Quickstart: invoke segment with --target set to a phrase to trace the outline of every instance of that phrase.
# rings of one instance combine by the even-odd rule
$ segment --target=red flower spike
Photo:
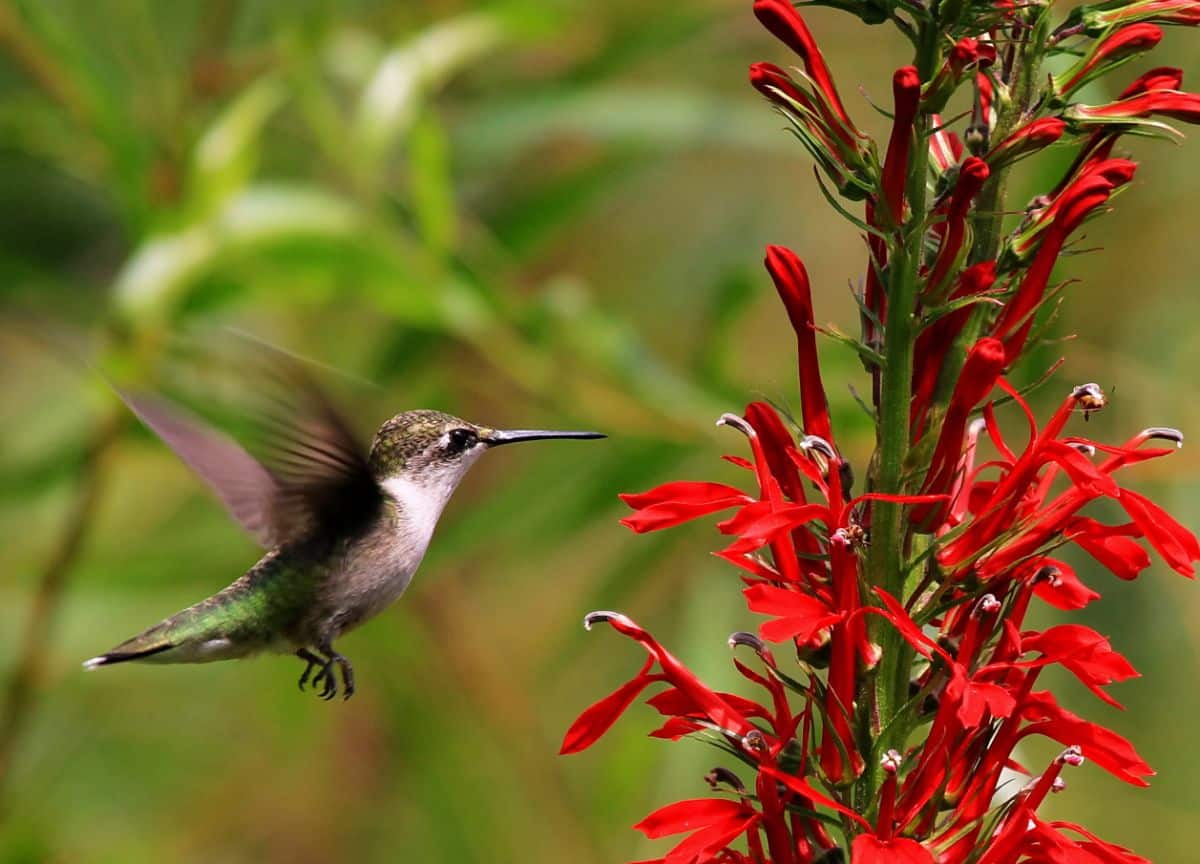
[[[920,97],[921,82],[916,67],[908,66],[897,70],[893,78],[894,113],[893,124],[880,184],[885,210],[889,217],[891,226],[899,226],[903,220],[904,195],[908,164],[913,135],[913,129]]]
[[[1153,772],[1124,737],[1062,709],[1052,694],[1034,690],[1044,668],[1061,666],[1105,702],[1111,686],[1138,674],[1102,634],[1072,623],[1032,632],[1025,621],[1034,598],[1063,610],[1082,609],[1099,594],[1047,551],[1072,542],[1123,579],[1148,567],[1152,550],[1177,572],[1193,577],[1200,552],[1197,537],[1149,499],[1118,484],[1115,472],[1174,452],[1183,435],[1164,426],[1146,429],[1116,447],[1064,432],[1104,406],[1105,394],[1094,384],[1073,388],[1043,425],[1002,375],[1022,354],[1037,316],[1050,297],[1054,265],[1080,227],[1133,177],[1134,163],[1111,157],[1119,137],[1128,131],[1172,132],[1166,121],[1200,122],[1200,95],[1182,92],[1181,71],[1164,66],[1139,75],[1110,106],[1069,105],[1069,94],[1160,40],[1157,22],[1200,23],[1200,0],[1113,0],[1075,10],[1059,28],[1021,31],[1042,47],[1083,54],[1043,99],[1013,87],[1010,57],[996,64],[992,38],[1008,32],[1019,3],[1001,0],[985,36],[960,38],[945,26],[936,28],[942,58],[924,86],[912,67],[895,73],[893,126],[881,169],[872,143],[852,127],[809,30],[787,0],[756,0],[755,15],[801,57],[804,70],[789,74],[767,63],[751,66],[751,83],[780,110],[845,199],[864,202],[868,263],[861,298],[863,361],[872,379],[877,441],[862,487],[880,488],[879,465],[901,465],[903,489],[921,493],[851,495],[852,473],[832,438],[829,405],[818,368],[811,285],[800,259],[783,247],[768,247],[766,263],[797,339],[802,431],[762,401],[720,418],[747,436],[752,458],[728,457],[755,477],[747,492],[723,483],[670,483],[622,498],[633,510],[624,522],[635,531],[657,530],[723,510],[717,529],[730,539],[715,555],[733,564],[750,611],[767,616],[758,632],[730,636],[737,679],[752,695],[711,690],[633,621],[612,612],[589,615],[642,644],[649,657],[633,678],[582,712],[563,740],[563,753],[586,749],[655,684],[647,703],[663,715],[654,738],[673,739],[700,733],[741,756],[739,775],[718,767],[707,778],[716,795],[661,807],[636,826],[649,837],[676,836],[676,846],[655,864],[799,864],[839,854],[857,864],[1145,864],[1144,860],[1069,823],[1044,821],[1037,812],[1047,795],[1063,790],[1062,770],[1086,757],[1124,782],[1142,786]],[[1070,168],[1054,189],[1035,198],[994,259],[963,267],[983,251],[969,232],[988,174],[1063,139],[1082,132]],[[889,436],[880,396],[898,357],[912,373],[908,442]],[[915,183],[911,154],[919,116],[930,117],[929,160],[935,192],[918,208],[904,196]],[[1020,789],[1007,772],[1032,773],[1015,758],[1025,737],[1057,740],[1068,749]],[[893,547],[874,554],[883,527],[870,525],[873,500],[894,502],[908,514]],[[975,100],[967,128],[937,115],[940,103],[971,76]],[[917,331],[910,358],[880,324],[900,297]],[[919,244],[915,292],[889,293],[901,245]],[[1099,497],[1124,510],[1128,521],[1106,525],[1082,513]],[[999,104],[1024,124],[990,143]],[[883,560],[906,591],[895,597],[879,586],[875,565]],[[884,655],[913,661],[874,682],[871,671]],[[1007,436],[1007,420],[1025,418],[1029,435]],[[794,644],[776,660],[764,639]],[[879,461],[889,444],[900,444],[899,463]],[[864,776],[864,758],[884,752],[880,765]],[[1012,211],[1003,195],[986,206],[995,213]],[[899,753],[896,729],[912,730]],[[869,615],[890,623],[868,632]]]
[[[829,441],[833,440],[828,404],[819,369],[813,320],[813,309],[809,278],[802,262],[792,251],[783,246],[768,246],[765,263],[783,303],[796,336],[803,420],[805,432]]]

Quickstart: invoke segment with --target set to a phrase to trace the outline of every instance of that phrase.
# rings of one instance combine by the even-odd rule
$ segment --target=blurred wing
[[[211,487],[232,517],[263,546],[269,548],[277,544],[273,510],[281,489],[275,477],[261,464],[232,439],[166,400],[146,394],[133,394],[117,390],[118,395],[142,422],[154,432],[194,471]]]
[[[221,432],[162,398],[118,392],[132,410],[178,454],[216,493],[233,517],[267,548],[307,539],[316,535],[337,536],[355,530],[377,511],[383,495],[369,468],[368,459],[351,430],[298,358],[248,337],[240,337],[229,352],[211,359],[236,376],[237,389],[244,394],[244,413],[257,431],[251,446],[258,458]]]
[[[281,486],[276,504],[280,522],[286,524],[285,539],[299,539],[319,527],[332,531],[350,530],[376,511],[383,495],[370,469],[367,457],[352,430],[298,360],[271,347],[258,343],[266,363],[260,367],[274,392],[260,418],[264,442],[264,461]]]

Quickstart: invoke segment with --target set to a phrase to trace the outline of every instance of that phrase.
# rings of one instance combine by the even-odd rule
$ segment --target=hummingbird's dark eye
[[[460,453],[474,446],[478,442],[478,437],[474,430],[463,428],[456,428],[449,432],[447,437],[446,452],[453,454]]]

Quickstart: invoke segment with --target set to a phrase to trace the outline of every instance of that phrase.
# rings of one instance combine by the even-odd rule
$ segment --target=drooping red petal
[[[1033,734],[1045,735],[1068,746],[1077,745],[1082,748],[1083,755],[1118,778],[1136,786],[1149,786],[1145,778],[1155,775],[1153,769],[1139,756],[1131,743],[1117,733],[1087,721],[1061,707],[1050,691],[1038,691],[1027,696],[1021,707],[1021,714],[1031,723],[1021,733],[1021,738]]]
[[[1195,574],[1194,561],[1200,560],[1200,544],[1194,534],[1180,524],[1164,510],[1145,497],[1123,488],[1119,494],[1119,502],[1136,524],[1148,541],[1170,566],[1181,574],[1192,578]]]
[[[632,827],[652,839],[707,827],[717,824],[724,824],[743,819],[749,808],[737,801],[715,798],[702,798],[680,801],[667,805],[651,813]]]
[[[559,753],[563,755],[580,752],[588,748],[605,733],[628,708],[646,686],[662,678],[648,674],[653,662],[650,658],[637,676],[582,712],[565,734]]]
[[[713,724],[739,737],[743,737],[756,729],[742,714],[733,708],[699,680],[690,670],[669,652],[650,634],[626,616],[612,612],[590,613],[586,620],[589,626],[597,622],[605,622],[621,633],[639,642],[658,663],[664,677],[677,688],[685,693]]]
[[[771,765],[764,764],[759,767],[760,772],[768,775],[781,783],[793,792],[831,809],[852,819],[866,829],[870,830],[871,826],[862,816],[852,809],[826,796],[802,778],[786,773]]]
[[[781,642],[792,639],[805,643],[810,641],[822,630],[842,620],[844,613],[835,612],[817,598],[795,591],[759,584],[743,590],[750,611],[776,616],[776,620],[766,622],[759,627],[762,638],[772,642]]]
[[[853,842],[851,850],[851,864],[935,864],[932,853],[915,840],[895,837],[887,841],[881,840],[873,834],[860,834]]]

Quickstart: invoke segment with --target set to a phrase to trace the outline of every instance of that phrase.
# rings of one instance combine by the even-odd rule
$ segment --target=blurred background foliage
[[[765,242],[788,243],[808,261],[821,320],[856,326],[847,284],[863,272],[862,242],[823,205],[801,149],[743,81],[750,60],[789,61],[737,0],[648,5],[639,0],[468,3],[8,0],[0,4],[0,617],[0,672],[0,862],[250,861],[609,862],[655,854],[628,826],[661,802],[699,794],[717,754],[700,744],[669,746],[645,738],[652,711],[640,708],[592,752],[565,760],[555,756],[562,732],[581,708],[625,679],[642,662],[635,645],[578,627],[585,610],[614,606],[634,615],[712,682],[733,687],[723,637],[751,626],[730,571],[706,554],[720,541],[703,527],[636,538],[618,526],[617,493],[677,477],[742,479],[716,456],[740,446],[711,421],[761,396],[796,404],[791,336],[758,262]],[[613,437],[596,447],[541,445],[484,459],[451,504],[413,589],[394,609],[339,644],[356,663],[361,693],[349,703],[324,704],[295,691],[295,659],[82,673],[78,661],[224,585],[255,559],[255,550],[183,466],[134,422],[78,356],[120,375],[152,380],[164,346],[181,332],[230,325],[379,385],[337,392],[364,432],[404,407],[435,407],[496,424],[598,427]],[[1075,285],[1056,330],[1079,338],[1043,349],[1044,366],[1064,352],[1067,367],[1036,397],[1043,408],[1084,379],[1114,388],[1112,405],[1086,431],[1112,441],[1152,423],[1197,430],[1199,149],[1136,143],[1141,178],[1082,244],[1106,249],[1071,261]],[[1131,736],[1161,775],[1149,791],[1127,790],[1090,766],[1075,773],[1054,814],[1079,820],[1159,861],[1192,860],[1197,843],[1197,593],[1158,566],[1135,586],[1091,576],[1105,596],[1087,615],[1146,675],[1120,690],[1129,712],[1110,712],[1067,684],[1067,703]],[[817,9],[810,17],[860,125],[879,131],[868,98],[887,104],[889,72],[907,59],[893,34]],[[846,386],[864,379],[852,355],[828,342],[822,353],[842,448],[864,467],[873,433]],[[1196,451],[1187,448],[1134,482],[1197,525]],[[1015,185],[1014,209],[1059,175],[1067,155],[1028,168]],[[1175,31],[1154,59],[1198,72],[1193,34]]]

